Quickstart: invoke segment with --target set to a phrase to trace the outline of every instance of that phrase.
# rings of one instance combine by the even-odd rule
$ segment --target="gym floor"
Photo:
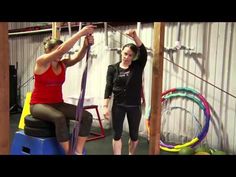
[[[112,139],[112,131],[109,129],[105,129],[105,138],[89,141],[86,143],[86,147],[85,145],[87,155],[111,155],[113,154],[112,149],[112,143],[111,145]],[[14,133],[18,130],[18,126],[21,114],[19,113],[17,114],[11,114],[10,117],[10,133],[11,143],[14,137]],[[140,140],[139,145],[138,145],[136,154],[139,155],[148,155],[148,150],[149,146],[147,142],[147,139],[140,137]],[[128,153],[128,140],[129,138],[128,133],[124,132],[123,135],[122,139],[123,141],[123,146],[122,153],[123,155],[127,155]],[[93,126],[92,131],[97,132],[99,132],[99,129],[94,127]]]

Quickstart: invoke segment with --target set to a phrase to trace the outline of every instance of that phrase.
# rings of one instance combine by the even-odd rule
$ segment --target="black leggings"
[[[40,119],[46,121],[53,122],[55,126],[57,140],[60,142],[64,142],[69,140],[70,139],[69,130],[69,120],[75,120],[76,110],[76,106],[74,105],[69,104],[65,103],[57,103],[55,104],[38,104],[30,105],[30,111],[32,116],[38,119]],[[90,131],[93,119],[92,114],[86,111],[83,111],[81,123],[80,125],[79,136],[86,137],[90,134]]]
[[[138,134],[141,117],[141,107],[139,106],[125,106],[121,105],[113,104],[112,111],[112,124],[114,133],[114,137],[113,137],[116,141],[120,139],[122,135],[124,118],[125,118],[125,114],[127,113],[127,118],[129,127],[129,131],[130,139],[133,141],[137,141],[138,139]]]

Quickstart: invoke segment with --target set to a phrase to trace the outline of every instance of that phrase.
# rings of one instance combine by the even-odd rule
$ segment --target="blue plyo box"
[[[25,135],[23,130],[21,131],[16,132],[11,146],[11,150],[10,154],[13,155],[65,155],[63,148],[60,145],[57,141],[55,137],[42,138],[38,137],[33,137],[31,136]]]

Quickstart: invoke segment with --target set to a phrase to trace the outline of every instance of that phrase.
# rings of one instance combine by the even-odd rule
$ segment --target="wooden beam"
[[[60,39],[60,32],[61,22],[52,22],[52,38],[56,39]]]
[[[161,109],[162,111],[161,102],[162,86],[163,68],[163,64],[164,44],[164,23],[162,22],[155,22],[154,25],[154,33],[153,54],[153,64],[152,85],[152,94],[151,99],[152,97],[151,108],[150,129],[150,139],[149,150],[149,154],[152,155],[160,154],[160,135],[161,115]]]
[[[10,125],[9,120],[10,122],[9,115],[9,111],[10,113],[9,106],[9,58],[8,29],[8,23],[6,22],[0,22],[0,67],[1,65],[0,74],[0,155],[4,155],[9,154],[10,146]]]

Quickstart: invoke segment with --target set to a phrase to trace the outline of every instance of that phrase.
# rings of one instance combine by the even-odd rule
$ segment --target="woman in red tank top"
[[[94,31],[95,26],[89,25],[83,28],[72,36],[67,40],[63,42],[57,39],[53,39],[47,40],[44,44],[45,53],[37,58],[34,70],[35,81],[30,104],[30,111],[33,117],[39,119],[52,122],[55,124],[56,137],[58,141],[65,151],[65,155],[69,153],[69,143],[70,139],[69,132],[69,120],[75,120],[76,106],[69,104],[63,102],[62,85],[65,80],[65,72],[66,68],[74,65],[78,62],[84,58],[88,45],[94,44],[94,40],[92,34]],[[87,138],[90,132],[92,121],[92,115],[88,112],[84,111],[82,117],[82,118],[76,151],[76,154],[82,154],[83,149]],[[68,59],[62,59],[62,56],[67,53],[82,36],[86,36],[82,47],[80,51]]]

